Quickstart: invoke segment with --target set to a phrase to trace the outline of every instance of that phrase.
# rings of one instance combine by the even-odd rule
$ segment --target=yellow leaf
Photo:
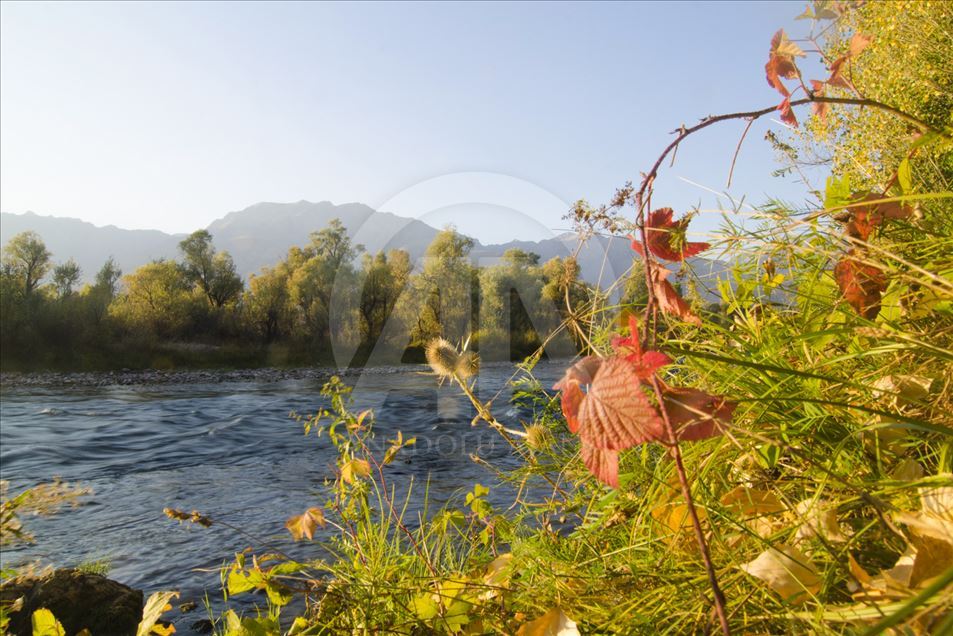
[[[353,483],[356,478],[368,477],[370,474],[370,465],[366,460],[356,459],[352,459],[341,467],[341,477],[344,482],[349,483]]]
[[[152,632],[165,636],[174,632],[174,627],[166,628],[160,625],[156,625],[159,618],[163,613],[171,609],[169,602],[172,598],[178,597],[180,593],[173,591],[160,591],[152,594],[147,600],[144,607],[141,621],[138,626],[136,636],[149,636]]]
[[[743,571],[762,580],[786,601],[795,604],[802,603],[819,590],[821,580],[814,566],[807,557],[794,547],[781,545],[765,551],[754,560],[740,566]]]
[[[553,608],[540,617],[532,621],[521,626],[517,633],[517,636],[579,636],[579,632],[575,623],[559,608]]]
[[[652,518],[670,532],[665,538],[668,545],[673,546],[690,537],[693,530],[693,525],[687,505],[682,503],[672,502],[654,508],[651,512]],[[707,514],[704,508],[696,507],[696,512],[700,521],[705,521]]]
[[[326,522],[322,511],[319,508],[311,507],[304,513],[300,515],[291,517],[286,521],[285,526],[292,535],[295,541],[300,540],[305,537],[312,541],[314,533],[318,526],[323,527]]]
[[[773,492],[742,486],[738,486],[726,494],[720,499],[720,503],[731,512],[744,520],[747,527],[759,536],[764,537],[772,535],[782,525],[784,520],[780,515],[786,511],[786,507]]]
[[[480,595],[480,600],[487,600],[500,594],[498,588],[505,586],[509,581],[511,573],[509,569],[513,557],[512,553],[504,553],[495,558],[487,567],[484,576],[484,583],[489,588]]]
[[[32,626],[32,636],[65,636],[65,630],[50,610],[43,608],[33,612],[31,620]]]

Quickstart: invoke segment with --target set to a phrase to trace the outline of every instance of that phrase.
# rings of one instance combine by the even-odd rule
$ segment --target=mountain
[[[240,273],[247,277],[285,257],[289,246],[307,244],[309,234],[325,227],[334,218],[340,219],[354,242],[363,245],[370,253],[397,248],[407,250],[415,261],[421,257],[438,230],[418,220],[375,210],[363,204],[300,201],[293,203],[258,203],[243,210],[229,213],[206,228],[212,235],[215,246],[231,254]],[[74,258],[82,269],[84,280],[89,280],[111,255],[126,274],[154,259],[178,257],[178,244],[186,235],[165,233],[154,230],[126,230],[112,226],[100,227],[77,219],[38,215],[28,211],[24,214],[0,213],[0,242],[4,245],[16,234],[29,230],[37,232],[43,239],[57,263]],[[591,283],[610,283],[632,266],[633,254],[627,239],[619,237],[593,237],[577,254],[583,279]],[[485,266],[494,264],[507,249],[516,248],[539,254],[543,263],[551,258],[571,256],[577,249],[577,235],[567,233],[557,237],[535,241],[514,241],[503,244],[484,245],[475,240],[471,255],[477,265]],[[713,277],[724,271],[725,263],[701,258],[691,259],[691,265],[701,278],[711,280],[703,287],[714,288]],[[704,293],[705,299],[714,299],[713,293]]]

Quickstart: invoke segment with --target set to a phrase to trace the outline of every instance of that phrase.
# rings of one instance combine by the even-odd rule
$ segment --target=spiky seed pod
[[[443,377],[452,377],[458,364],[460,356],[453,345],[443,338],[437,338],[428,343],[425,349],[426,360],[436,375]]]
[[[547,448],[550,443],[550,434],[547,428],[540,424],[535,424],[526,428],[526,443],[531,449],[540,450]]]
[[[474,376],[479,372],[480,366],[480,357],[473,351],[463,351],[459,356],[455,369],[458,379],[467,379]]]

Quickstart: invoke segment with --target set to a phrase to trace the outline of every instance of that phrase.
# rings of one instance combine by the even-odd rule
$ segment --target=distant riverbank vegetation
[[[155,261],[125,274],[109,259],[88,284],[79,285],[83,274],[72,260],[57,263],[39,235],[28,231],[16,236],[4,247],[0,283],[0,339],[3,370],[105,370],[127,368],[238,367],[423,362],[423,345],[440,335],[458,342],[468,339],[471,349],[481,350],[485,359],[522,359],[541,345],[540,334],[549,335],[570,313],[580,311],[600,292],[580,280],[578,263],[570,256],[540,263],[538,255],[516,249],[508,250],[496,265],[478,268],[468,258],[473,241],[450,228],[438,233],[416,269],[404,249],[370,254],[351,242],[342,224],[336,218],[324,229],[304,238],[303,245],[290,248],[285,258],[251,276],[246,286],[227,253],[215,250],[212,235],[201,229],[180,243],[180,259]],[[547,346],[561,355],[572,355],[579,341],[565,336]],[[638,284],[628,292],[638,294]]]

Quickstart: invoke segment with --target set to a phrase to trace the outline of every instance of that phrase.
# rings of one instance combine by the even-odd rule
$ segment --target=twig
[[[738,142],[732,160],[727,181],[726,188],[730,188],[732,180],[734,168],[743,142],[755,119],[749,119],[747,124]]]

